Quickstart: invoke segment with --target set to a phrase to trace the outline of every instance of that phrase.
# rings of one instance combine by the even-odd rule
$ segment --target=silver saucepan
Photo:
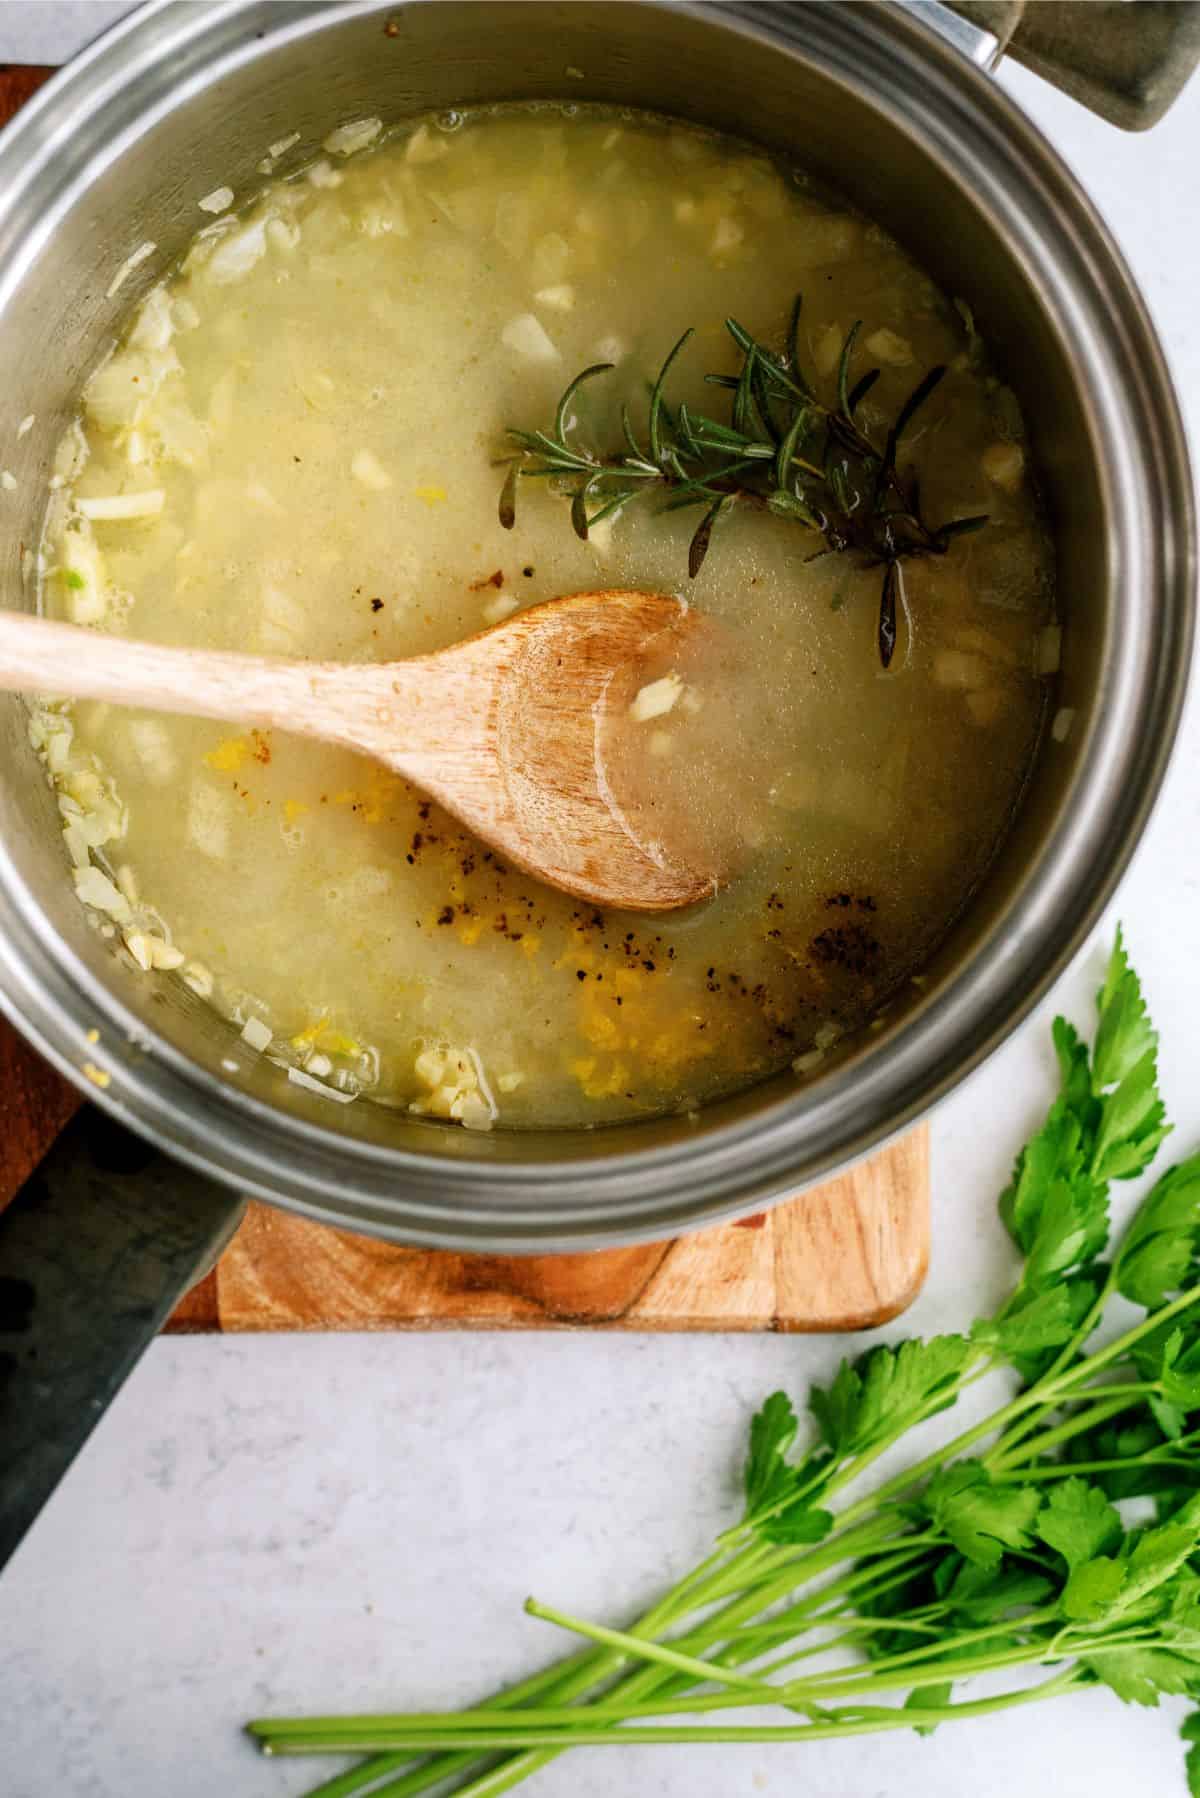
[[[222,184],[250,193],[266,145],[297,130],[314,153],[333,124],[371,112],[390,122],[415,112],[512,99],[595,101],[650,108],[745,136],[804,162],[889,226],[948,290],[967,299],[1027,413],[1055,530],[1065,631],[1060,703],[1076,713],[1069,741],[1047,743],[1008,839],[980,891],[888,1024],[808,1085],[783,1076],[708,1109],[697,1123],[675,1118],[590,1132],[470,1135],[362,1103],[331,1112],[264,1062],[238,1087],[220,1074],[229,1031],[176,981],[132,976],[86,922],[68,878],[52,796],[29,746],[20,702],[0,705],[0,1007],[73,1080],[97,1061],[112,1079],[93,1099],[133,1137],[84,1114],[0,1225],[0,1331],[10,1331],[0,1522],[1,1559],[174,1296],[236,1218],[241,1193],[398,1241],[494,1252],[577,1250],[689,1229],[764,1205],[869,1150],[923,1113],[1006,1036],[1068,961],[1112,892],[1145,823],[1177,727],[1191,642],[1194,575],[1192,490],[1180,419],[1158,344],[1128,270],[1085,195],[1040,135],[973,62],[996,43],[940,6],[626,3],[544,0],[172,4],[157,0],[116,27],[49,83],[0,139],[0,340],[6,377],[2,459],[19,481],[6,497],[0,573],[5,605],[32,605],[20,548],[38,539],[48,461],[81,384],[131,305],[187,244],[200,197]],[[1125,112],[1156,88],[1144,68],[1126,81]],[[155,246],[113,296],[113,276],[142,242]],[[962,8],[1006,29],[1013,5]],[[1137,9],[1195,26],[1194,8]],[[14,423],[30,412],[37,423],[18,441]]]

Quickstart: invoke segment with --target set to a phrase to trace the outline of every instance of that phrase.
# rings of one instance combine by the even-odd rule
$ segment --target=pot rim
[[[460,1154],[417,1154],[340,1135],[221,1082],[139,1021],[57,936],[0,844],[0,1009],[85,1094],[178,1159],[240,1189],[317,1219],[424,1246],[508,1252],[595,1248],[699,1228],[762,1208],[879,1147],[930,1108],[1011,1034],[1083,944],[1121,877],[1156,799],[1183,707],[1193,627],[1196,531],[1186,440],[1165,362],[1144,305],[1115,242],[1065,166],[1022,112],[981,72],[903,11],[883,5],[830,9],[817,49],[789,6],[638,0],[765,43],[778,54],[817,63],[835,79],[864,81],[882,57],[889,76],[911,64],[940,101],[916,122],[902,110],[902,84],[870,93],[953,179],[964,156],[1010,254],[1033,265],[1055,328],[1069,333],[1093,380],[1086,399],[1111,518],[1123,522],[1112,580],[1158,600],[1125,620],[1105,667],[1105,704],[1095,706],[1069,795],[1020,887],[947,984],[843,1068],[677,1143],[603,1152],[603,1132],[590,1133],[589,1153],[506,1160],[494,1140],[462,1142]],[[220,0],[188,8],[155,0],[105,33],[48,82],[0,138],[0,305],[40,246],[28,232],[7,270],[2,259],[8,219],[47,161],[70,156],[79,123],[100,114],[116,92],[152,72],[158,76],[136,129],[230,68],[350,16],[396,12],[396,0]],[[112,1084],[99,1092],[82,1073],[98,1025]],[[136,130],[104,149],[115,158]],[[501,1213],[475,1201],[501,1196]],[[1139,508],[1158,525],[1139,528]],[[563,1136],[573,1150],[584,1131]]]

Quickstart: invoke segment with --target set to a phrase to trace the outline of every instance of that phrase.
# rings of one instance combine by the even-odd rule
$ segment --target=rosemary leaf
[[[555,422],[555,435],[559,442],[565,441],[565,432],[567,415],[570,404],[576,393],[585,382],[598,375],[609,371],[615,366],[610,362],[601,362],[587,367],[575,376],[563,393],[558,403]]]
[[[515,504],[517,483],[520,472],[520,463],[514,459],[508,466],[499,501],[499,522],[503,528],[510,530],[515,526]]]
[[[690,326],[678,340],[663,364],[652,391],[649,410],[649,435],[651,460],[658,464],[662,460],[661,419],[664,403],[664,390],[666,379],[672,365],[694,333]]]
[[[689,575],[693,580],[698,574],[707,554],[713,529],[719,517],[732,507],[735,496],[730,494],[719,497],[706,513],[692,539],[689,548]]]
[[[837,372],[837,389],[840,409],[843,416],[848,420],[852,418],[853,409],[849,402],[848,391],[848,383],[849,367],[856,340],[863,323],[859,320],[851,327],[842,349]]]

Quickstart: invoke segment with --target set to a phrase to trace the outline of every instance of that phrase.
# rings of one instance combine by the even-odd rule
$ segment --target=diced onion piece
[[[451,1116],[461,1122],[464,1128],[475,1131],[484,1132],[491,1130],[494,1120],[493,1112],[483,1097],[478,1092],[469,1092],[461,1095],[454,1100],[451,1107]]]
[[[818,373],[824,376],[831,376],[838,365],[844,340],[844,335],[838,326],[832,324],[821,328],[812,340],[813,359]]]
[[[83,869],[89,867],[91,856],[91,848],[88,838],[88,834],[78,819],[69,819],[63,830],[64,840],[74,868]]]
[[[1054,740],[1061,743],[1066,741],[1072,729],[1076,713],[1074,708],[1068,707],[1062,707],[1056,714],[1051,726],[1051,735]]]
[[[506,190],[498,195],[496,202],[493,234],[498,242],[514,257],[523,259],[527,253],[534,217],[530,196],[521,190]]]
[[[150,936],[148,940],[153,966],[156,970],[169,971],[179,968],[185,962],[185,955],[178,949],[157,936]]]
[[[367,117],[341,125],[333,130],[323,141],[323,148],[330,153],[346,157],[364,148],[375,140],[382,130],[382,121],[377,117]]]
[[[489,626],[498,623],[518,610],[520,602],[515,596],[501,592],[483,608],[482,618]]]
[[[246,496],[250,503],[269,515],[281,517],[286,515],[285,509],[265,485],[257,480],[247,483]]]
[[[683,681],[677,673],[671,672],[661,678],[642,687],[629,707],[629,715],[633,722],[642,723],[668,714],[675,706],[683,691]]]
[[[590,523],[588,531],[587,547],[600,557],[607,557],[612,551],[612,533],[616,515],[612,515],[597,522]]]
[[[127,349],[112,357],[98,368],[85,387],[84,401],[89,417],[105,431],[112,432],[137,424],[141,412],[169,375],[178,371],[179,363],[174,350],[169,347],[155,351]],[[68,480],[78,474],[87,458],[87,444],[73,443],[73,456],[55,470]]]
[[[211,972],[204,964],[194,961],[187,964],[183,970],[183,978],[188,987],[200,997],[206,999],[211,997],[215,983]]]
[[[95,910],[113,918],[116,923],[122,925],[130,922],[132,917],[131,909],[127,901],[110,879],[97,866],[75,869],[73,877],[77,895],[81,901]]]
[[[965,702],[969,713],[976,724],[984,728],[989,727],[1001,717],[1007,708],[1008,702],[1008,693],[1004,688],[992,687],[966,693]]]
[[[728,255],[744,241],[744,228],[738,220],[728,215],[722,215],[715,225],[709,245],[709,255],[715,258],[720,258]]]
[[[864,348],[871,357],[890,366],[908,366],[914,359],[912,347],[908,340],[888,328],[880,328],[864,340]]]
[[[215,860],[223,860],[229,851],[230,807],[226,794],[206,780],[197,779],[193,782],[189,799],[187,830],[189,840],[197,850]]]
[[[391,477],[371,450],[364,448],[356,452],[351,463],[351,474],[362,485],[373,491],[384,491],[392,486]]]
[[[16,478],[10,470],[6,469],[0,472],[0,486],[6,491],[15,491],[18,484]]]
[[[79,511],[85,518],[94,521],[122,521],[158,515],[163,509],[165,495],[162,489],[149,489],[144,491],[119,495],[97,496],[78,499],[76,503]]]
[[[347,1104],[353,1102],[357,1095],[354,1091],[343,1091],[325,1084],[320,1079],[313,1077],[310,1073],[290,1065],[286,1071],[289,1082],[339,1104]]]
[[[426,1048],[418,1053],[414,1063],[414,1071],[420,1081],[432,1090],[437,1088],[442,1082],[445,1076],[447,1067],[447,1056],[445,1051],[440,1049]]]
[[[265,229],[267,238],[274,248],[284,253],[289,253],[299,246],[301,238],[301,227],[293,220],[286,220],[277,216],[272,216],[267,220]]]
[[[408,237],[410,228],[399,198],[392,198],[386,205],[372,204],[365,207],[359,218],[360,228],[368,238],[377,239],[387,236]]]
[[[177,770],[177,762],[166,726],[156,719],[146,718],[131,720],[127,727],[128,736],[141,764],[143,773],[152,784],[163,786],[172,782]]]
[[[273,1039],[273,1034],[269,1027],[260,1019],[252,1016],[244,1024],[240,1033],[241,1037],[253,1051],[261,1053],[270,1045]]]
[[[153,289],[143,302],[128,340],[130,346],[151,351],[165,350],[173,337],[174,325],[171,304],[165,288],[160,286]]]
[[[344,179],[343,174],[335,170],[327,160],[320,160],[308,170],[307,178],[311,185],[319,189],[331,189],[339,187]]]
[[[211,214],[219,214],[227,210],[233,204],[234,194],[231,187],[224,185],[213,190],[201,198],[197,203],[200,209]]]
[[[825,1058],[825,1052],[821,1049],[814,1049],[795,1058],[792,1063],[793,1072],[802,1076],[812,1073],[821,1065]]]
[[[18,426],[16,434],[18,439],[24,437],[32,428],[35,422],[35,414],[31,413],[23,417]]]
[[[153,968],[153,957],[149,937],[144,933],[131,931],[126,933],[123,939],[126,948],[137,964],[143,971],[148,972]]]
[[[574,310],[576,299],[575,288],[569,284],[559,284],[538,289],[533,296],[535,303],[543,307],[566,313]]]
[[[554,284],[560,282],[567,268],[570,252],[567,241],[560,233],[552,232],[541,236],[532,247],[531,268],[533,278],[540,284]]]
[[[980,656],[952,649],[942,649],[937,652],[934,662],[934,679],[938,685],[953,689],[966,690],[984,686],[988,680],[989,672],[986,662]]]
[[[627,340],[614,334],[611,334],[600,339],[596,345],[596,355],[598,360],[618,364],[625,360],[630,355],[630,345]]]
[[[842,1032],[836,1024],[827,1021],[818,1027],[814,1033],[813,1041],[816,1048],[824,1051],[829,1049],[840,1039]]]
[[[1061,649],[1062,631],[1059,625],[1048,625],[1041,630],[1036,641],[1035,654],[1035,673],[1045,676],[1058,672],[1061,664]]]
[[[976,652],[1008,666],[1016,666],[1019,658],[1017,654],[1005,639],[993,632],[978,626],[966,625],[955,630],[953,634],[953,644],[956,649]]]
[[[76,624],[93,624],[103,618],[108,608],[108,579],[103,559],[90,530],[85,528],[78,530],[68,530],[63,533],[60,548],[62,559],[59,570],[59,577],[66,591],[69,615]]]
[[[276,160],[281,157],[299,141],[301,135],[299,131],[295,131],[270,145],[267,152],[271,158]]]
[[[790,237],[789,250],[798,267],[805,268],[843,260],[851,255],[859,241],[860,229],[857,221],[848,217],[830,216],[805,220]]]
[[[266,253],[266,219],[259,219],[224,237],[210,256],[205,270],[209,279],[220,285],[230,284],[243,278]]]
[[[153,241],[146,240],[134,249],[117,270],[106,292],[106,297],[110,299],[114,297],[132,272],[143,262],[153,255],[157,247]]]
[[[561,360],[560,352],[536,316],[528,312],[515,316],[506,323],[501,332],[501,340],[508,349],[532,362],[546,364]]]
[[[410,137],[405,148],[406,160],[414,164],[424,164],[440,159],[449,153],[450,145],[444,136],[436,135],[432,132],[427,124],[422,124]]]
[[[1000,442],[990,446],[981,456],[981,468],[986,480],[1010,493],[1015,492],[1021,484],[1025,459],[1021,446],[1014,442]]]

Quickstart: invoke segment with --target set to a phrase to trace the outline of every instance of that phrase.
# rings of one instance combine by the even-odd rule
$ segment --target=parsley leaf
[[[913,1689],[905,1700],[903,1708],[907,1710],[925,1710],[940,1709],[949,1704],[953,1688],[952,1682],[944,1681]],[[914,1724],[914,1730],[917,1735],[927,1737],[933,1734],[938,1725],[932,1724]]]
[[[1069,1340],[1080,1320],[1074,1316],[1069,1285],[1065,1282],[1024,1297],[1015,1307],[992,1319],[978,1320],[972,1328],[971,1338],[982,1346],[994,1349],[1007,1360],[1015,1360],[1060,1346]]]
[[[951,1605],[955,1618],[963,1622],[980,1625],[998,1621],[1018,1610],[1042,1604],[1054,1590],[1051,1581],[1045,1576],[1025,1567],[1002,1564],[996,1568],[986,1568],[970,1561],[959,1560],[957,1556],[946,1556],[943,1566],[951,1566],[957,1561],[957,1570],[944,1589],[944,1595]]]
[[[826,1444],[837,1458],[862,1453],[899,1434],[917,1420],[954,1401],[957,1380],[973,1357],[971,1341],[960,1335],[944,1335],[925,1340],[913,1339],[892,1347],[884,1345],[873,1348],[853,1363],[844,1360],[829,1389],[814,1387],[810,1395],[810,1408]]]
[[[784,1459],[796,1436],[798,1420],[790,1400],[781,1390],[771,1394],[751,1420],[749,1435],[749,1450],[744,1471],[747,1514],[752,1513],[785,1493],[794,1481],[794,1471]]]
[[[988,1569],[1000,1565],[1004,1548],[1021,1549],[1032,1545],[1031,1531],[1042,1504],[1038,1490],[1017,1485],[993,1485],[979,1461],[962,1461],[942,1469],[931,1481],[924,1497],[930,1517],[966,1559]]]
[[[1200,1668],[1195,1661],[1166,1649],[1135,1646],[1093,1657],[1081,1656],[1081,1663],[1087,1667],[1123,1701],[1153,1708],[1157,1706],[1161,1695],[1195,1695],[1200,1684]]]
[[[1165,1172],[1141,1206],[1122,1242],[1116,1260],[1117,1284],[1120,1294],[1153,1311],[1165,1302],[1169,1293],[1183,1287],[1191,1272],[1200,1236],[1200,1155],[1195,1155]]]
[[[798,1421],[791,1402],[783,1392],[773,1393],[751,1420],[749,1450],[744,1471],[747,1519],[765,1539],[780,1543],[816,1543],[833,1527],[832,1515],[811,1505],[802,1494],[808,1491],[828,1456],[818,1455],[795,1467],[785,1459],[797,1433]]]
[[[1122,933],[1118,931],[1104,986],[1097,998],[1100,1014],[1091,1062],[1093,1091],[1101,1106],[1091,1158],[1092,1173],[1098,1181],[1133,1177],[1145,1170],[1169,1131],[1157,1085],[1157,1035],[1151,1026],[1137,976],[1128,964]]]
[[[765,1540],[778,1544],[816,1544],[831,1532],[835,1519],[830,1511],[813,1506],[804,1499],[786,1507],[756,1525],[757,1531]]]
[[[1118,1559],[1100,1556],[1074,1568],[1065,1588],[1062,1601],[1063,1614],[1074,1619],[1116,1621],[1143,1614],[1148,1602],[1180,1572],[1197,1547],[1198,1533],[1194,1523],[1184,1520],[1142,1531],[1136,1538],[1126,1539],[1129,1552]]]
[[[1185,1758],[1185,1766],[1187,1778],[1189,1798],[1200,1798],[1200,1711],[1196,1711],[1186,1718],[1180,1729],[1180,1737],[1190,1745]]]
[[[1157,1036],[1151,1025],[1138,979],[1129,964],[1124,945],[1123,929],[1118,928],[1104,984],[1097,998],[1099,1017],[1093,1051],[1093,1087],[1097,1093],[1121,1081],[1157,1047]]]
[[[1063,1591],[1061,1605],[1064,1616],[1075,1621],[1094,1621],[1107,1614],[1123,1590],[1127,1576],[1125,1566],[1110,1557],[1099,1557],[1074,1568]]]
[[[1120,1517],[1101,1489],[1076,1476],[1055,1483],[1038,1517],[1034,1533],[1063,1556],[1070,1570],[1107,1553],[1120,1543],[1123,1533]]]

